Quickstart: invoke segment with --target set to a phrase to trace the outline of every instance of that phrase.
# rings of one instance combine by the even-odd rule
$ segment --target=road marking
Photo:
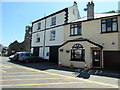
[[[0,72],[5,73],[8,71],[2,70],[0,70]]]
[[[2,65],[2,67],[9,68],[13,68],[11,67],[6,65]]]
[[[24,74],[35,73],[40,73],[38,72],[20,72],[16,73],[5,73],[7,74],[11,74],[9,75],[14,74]]]
[[[68,84],[81,83],[86,83],[84,82],[62,82],[60,83],[47,83],[35,84],[20,84],[8,85],[0,85],[0,86],[4,87],[5,86],[32,86],[45,85],[55,85],[64,84]]]
[[[28,76],[49,76],[47,75],[12,75],[14,76],[11,75],[9,76],[1,76],[4,77],[17,77]]]
[[[0,80],[1,81],[22,81],[25,80],[23,81],[28,80],[40,80],[53,79],[61,79],[59,78],[32,78],[34,79],[30,78],[32,79],[10,79]]]
[[[80,80],[91,83],[93,83],[102,85],[114,87],[114,88],[118,88],[118,86],[116,85],[114,85],[106,83],[98,82],[90,80],[86,80],[81,78],[77,78],[69,76],[62,75],[48,72],[44,71],[37,70],[32,68],[22,67],[20,67],[27,70],[34,71],[42,73],[46,73],[47,74],[59,76],[69,78]]]
[[[7,73],[7,71],[3,70],[2,71],[3,73]]]

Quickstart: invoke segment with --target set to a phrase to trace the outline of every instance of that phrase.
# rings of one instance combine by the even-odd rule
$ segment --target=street
[[[0,57],[0,67],[2,67],[2,69],[0,71],[2,74],[2,78],[0,80],[2,83],[1,85],[0,83],[0,87],[5,88],[118,88],[118,78],[108,77],[104,76],[90,75],[91,76],[87,79],[77,77],[73,74],[75,69],[74,68],[60,67],[59,67],[55,64],[54,63],[42,62],[25,63],[13,62],[9,61],[8,57]]]

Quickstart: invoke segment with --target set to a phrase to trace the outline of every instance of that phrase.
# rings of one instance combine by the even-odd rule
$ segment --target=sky
[[[67,2],[61,1],[62,2],[50,1],[46,1],[44,2],[43,0],[38,2],[39,1],[33,2],[29,2],[29,0],[25,2],[17,2],[13,1],[9,2],[10,1],[4,1],[0,2],[0,18],[1,22],[0,27],[0,44],[3,44],[5,46],[10,46],[8,45],[16,40],[19,42],[22,42],[24,40],[25,30],[25,26],[29,25],[32,22],[45,16],[46,14],[46,16],[58,11],[67,7],[69,7],[73,5],[74,0],[66,1]],[[110,2],[108,0],[107,2],[101,1],[97,1],[93,0],[95,4],[95,13],[99,13],[106,12],[112,10],[118,10],[118,1],[114,1],[114,0]],[[82,9],[86,8],[86,5],[89,0],[80,1],[80,0],[78,2],[76,1],[78,5],[78,7],[80,14],[81,17],[86,16],[86,12]]]

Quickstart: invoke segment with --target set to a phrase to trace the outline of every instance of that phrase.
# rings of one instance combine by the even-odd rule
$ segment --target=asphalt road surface
[[[58,67],[56,64],[47,62],[39,62],[25,63],[13,62],[9,61],[8,57],[0,57],[0,66],[2,69],[0,70],[2,78],[0,78],[0,83],[0,87],[5,88],[118,88],[118,83],[119,79],[118,78],[103,76],[94,75],[90,75],[90,77],[86,79],[85,79],[81,77],[75,77],[74,73],[73,75],[75,69],[71,68],[63,67]]]

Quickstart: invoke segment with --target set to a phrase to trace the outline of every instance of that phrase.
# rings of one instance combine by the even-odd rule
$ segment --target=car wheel
[[[29,63],[29,60],[25,60],[26,63]]]

